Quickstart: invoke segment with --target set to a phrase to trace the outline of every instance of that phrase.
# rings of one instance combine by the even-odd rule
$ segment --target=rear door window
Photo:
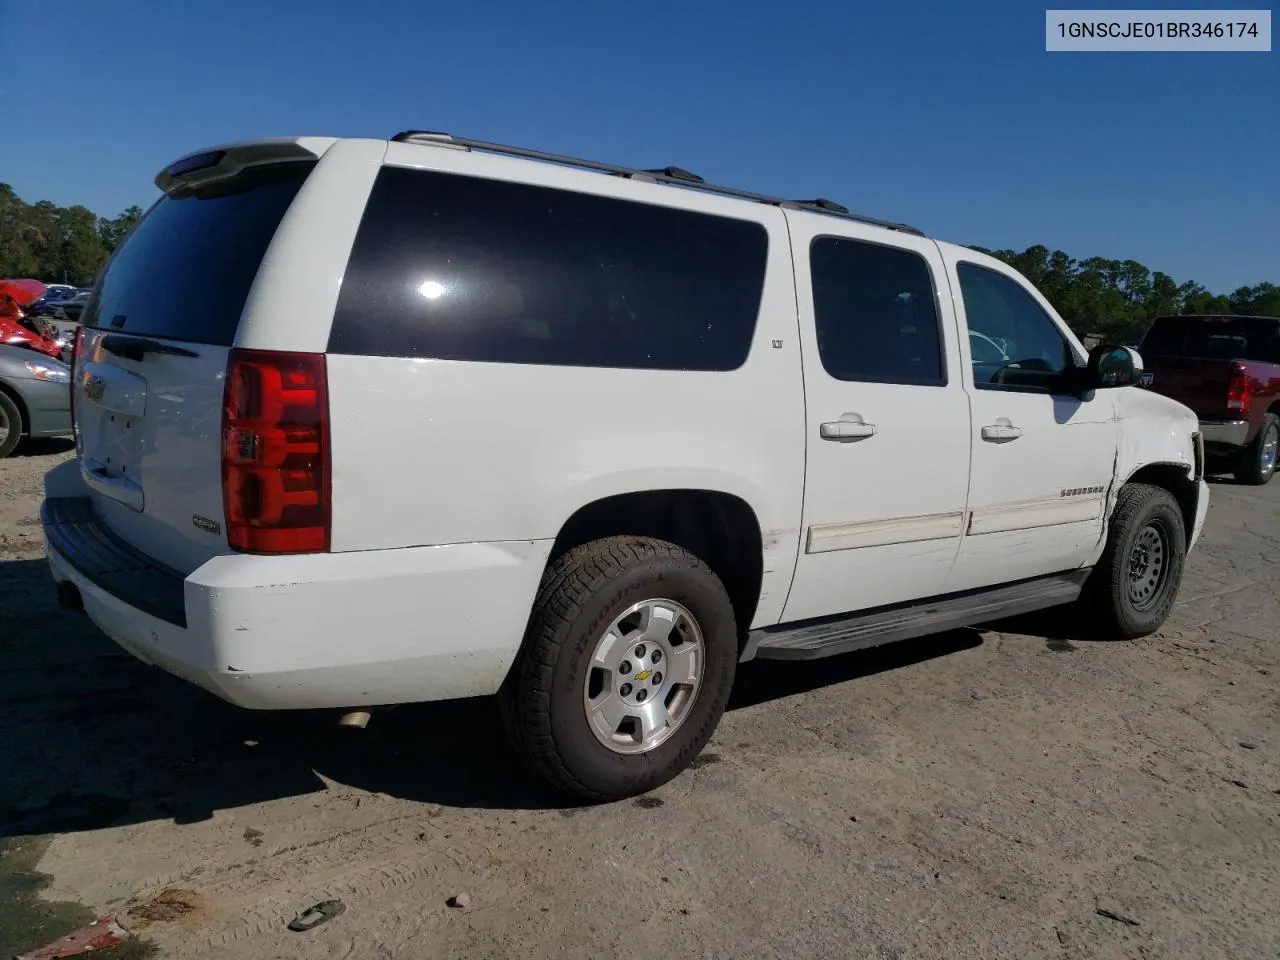
[[[230,347],[234,342],[244,304],[267,247],[314,162],[290,162],[250,168],[240,174],[197,189],[187,188],[160,200],[139,223],[108,264],[85,310],[83,324],[154,337]]]
[[[933,281],[927,261],[914,251],[847,238],[827,236],[814,238],[810,247],[810,261],[817,342],[824,370],[836,380],[935,386],[946,385],[941,349],[941,336]]]
[[[359,229],[342,288],[329,343],[331,353],[509,363],[713,371],[730,371],[744,364],[752,342],[763,289],[768,239],[764,226],[754,222],[531,185],[388,166],[380,172]]]

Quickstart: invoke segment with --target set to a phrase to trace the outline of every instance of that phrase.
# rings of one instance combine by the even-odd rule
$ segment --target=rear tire
[[[651,791],[681,773],[707,744],[722,716],[732,687],[739,652],[733,606],[720,579],[696,556],[673,544],[651,538],[617,537],[591,542],[571,550],[548,567],[535,602],[523,647],[499,694],[503,720],[513,746],[532,769],[561,790],[591,802],[617,800]],[[649,733],[641,725],[641,716],[649,719]]]
[[[21,411],[13,400],[3,392],[0,392],[0,459],[6,458],[14,452],[21,441],[25,428]]]
[[[1264,417],[1263,423],[1257,437],[1242,453],[1233,475],[1238,483],[1249,485],[1264,485],[1272,479],[1276,470],[1278,449],[1280,445],[1280,416],[1269,412]]]
[[[1085,617],[1101,639],[1133,639],[1154,633],[1163,625],[1175,603],[1182,576],[1186,551],[1186,534],[1182,511],[1171,493],[1160,487],[1135,483],[1122,487],[1112,516],[1106,549],[1085,585],[1080,604]]]

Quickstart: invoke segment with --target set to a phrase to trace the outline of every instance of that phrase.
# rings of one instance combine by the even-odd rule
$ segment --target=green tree
[[[1180,312],[1181,302],[1178,286],[1171,276],[1158,271],[1153,274],[1151,292],[1146,308],[1146,320],[1149,322],[1160,316],[1174,315]]]
[[[100,239],[105,250],[109,252],[115,249],[133,227],[141,218],[143,211],[139,206],[133,205],[118,217],[111,219],[103,218],[99,219],[98,230]]]
[[[1228,297],[1220,295],[1214,295],[1198,283],[1188,282],[1179,287],[1182,299],[1181,312],[1187,314],[1208,314],[1227,313],[1231,312],[1231,303]]]
[[[31,277],[50,282],[63,282],[85,286],[92,284],[106,259],[141,216],[142,210],[135,205],[113,219],[101,218],[83,206],[60,207],[46,200],[30,204],[23,201],[9,184],[0,183],[0,277]]]
[[[31,208],[18,197],[10,185],[0,183],[0,276],[29,276],[37,272],[41,265],[38,237],[31,215]]]
[[[1280,287],[1266,281],[1255,286],[1239,288],[1230,295],[1231,312],[1247,315],[1268,316],[1280,316]]]
[[[1238,289],[1229,296],[1213,293],[1191,280],[1180,285],[1168,274],[1152,271],[1137,261],[1093,257],[1078,261],[1063,252],[1036,245],[1021,251],[971,247],[1005,262],[1027,277],[1043,294],[1079,336],[1092,334],[1129,343],[1140,338],[1153,320],[1160,316],[1182,313],[1229,313],[1280,316],[1280,287],[1270,281]]]
[[[60,240],[54,275],[66,282],[80,287],[92,284],[100,267],[108,254],[98,233],[98,217],[85,207],[77,205],[72,207],[59,209],[57,216]]]

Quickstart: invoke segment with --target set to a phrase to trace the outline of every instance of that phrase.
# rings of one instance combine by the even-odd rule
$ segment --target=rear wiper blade
[[[111,334],[103,338],[100,345],[105,351],[122,358],[138,361],[144,359],[147,352],[174,356],[195,358],[200,355],[193,351],[147,338],[118,334]]]

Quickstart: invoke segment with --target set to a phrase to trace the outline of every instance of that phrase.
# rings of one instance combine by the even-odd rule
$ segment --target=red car
[[[0,280],[0,344],[12,346],[24,346],[56,358],[61,357],[64,348],[58,342],[42,333],[25,316],[22,308],[43,296],[46,286],[34,280]]]

